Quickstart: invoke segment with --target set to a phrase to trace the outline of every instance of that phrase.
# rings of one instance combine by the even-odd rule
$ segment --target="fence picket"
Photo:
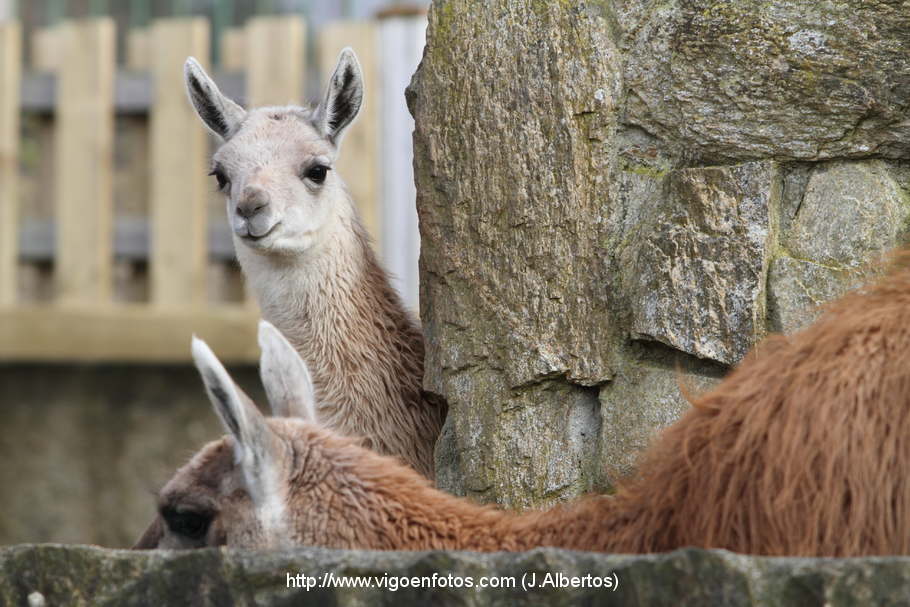
[[[56,107],[55,191],[57,230],[57,249],[55,275],[58,302],[62,304],[95,304],[109,301],[111,292],[112,248],[112,210],[113,86],[115,62],[115,32],[113,19],[108,18],[64,22],[59,31],[61,49]]]
[[[301,102],[303,94],[303,79],[305,71],[304,50],[305,23],[301,17],[285,16],[255,17],[248,22],[246,41],[247,99],[250,106],[297,104]]]
[[[337,162],[338,174],[345,180],[366,227],[381,252],[382,246],[379,204],[380,187],[379,180],[379,145],[378,118],[382,95],[380,72],[377,59],[379,54],[378,28],[374,23],[345,21],[328,24],[320,32],[317,44],[321,84],[327,82],[335,66],[340,51],[347,46],[352,47],[359,59],[363,73],[365,85],[365,96],[360,115],[344,136],[342,152]]]
[[[223,31],[219,42],[220,48],[220,66],[222,70],[229,71],[243,71],[245,64],[246,32],[246,28],[231,28]]]
[[[18,250],[18,173],[20,64],[21,60],[21,33],[19,24],[15,22],[0,22],[0,305],[11,305],[16,301]]]
[[[150,28],[142,27],[131,28],[127,35],[126,50],[126,65],[128,69],[138,71],[149,70],[151,58],[149,46],[150,42]]]
[[[209,46],[209,24],[204,18],[158,20],[152,27],[152,68],[155,84],[150,127],[151,149],[151,217],[152,237],[151,268],[151,296],[154,304],[172,306],[203,303],[206,297],[207,223],[206,207],[207,197],[206,165],[208,153],[206,136],[187,99],[184,90],[182,66],[188,56],[194,56],[204,64],[208,64]]]
[[[60,24],[50,26],[36,30],[32,33],[30,49],[31,49],[31,66],[35,69],[41,71],[55,71],[61,56],[60,37]]]
[[[393,13],[380,21],[380,44],[384,86],[382,91],[383,99],[380,116],[382,149],[380,154],[382,182],[382,228],[386,242],[395,242],[397,246],[384,248],[382,258],[394,278],[393,283],[398,289],[407,305],[416,310],[418,305],[418,259],[420,248],[420,239],[416,209],[416,193],[413,174],[413,154],[411,138],[406,135],[414,130],[414,123],[404,103],[404,92],[422,56],[426,17]]]

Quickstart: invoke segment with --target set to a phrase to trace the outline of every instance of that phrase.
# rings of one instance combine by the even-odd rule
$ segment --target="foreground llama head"
[[[288,486],[294,463],[300,455],[290,435],[305,436],[304,422],[315,420],[315,397],[307,368],[291,346],[275,328],[263,321],[260,326],[259,339],[262,350],[260,373],[276,418],[266,419],[230,377],[222,365],[203,341],[193,338],[192,353],[210,399],[229,436],[206,445],[159,493],[159,516],[140,541],[141,547],[186,548],[227,544],[251,547],[279,547],[289,542]]]
[[[342,136],[359,111],[363,95],[363,84],[360,66],[352,50],[347,47],[341,54],[322,101],[314,110],[295,106],[257,108],[246,111],[223,94],[194,58],[188,58],[184,68],[186,86],[191,101],[202,122],[224,142],[213,158],[212,173],[227,198],[227,211],[236,244],[264,254],[291,255],[306,252],[331,236],[338,223],[351,220],[353,211],[341,180],[333,169]]]
[[[377,491],[371,488],[380,476],[395,485],[430,491],[427,481],[392,458],[379,456],[361,447],[355,439],[339,437],[316,422],[316,406],[312,382],[307,367],[289,342],[270,324],[262,320],[258,336],[261,348],[260,373],[274,416],[267,419],[236,384],[206,344],[194,337],[192,346],[193,358],[205,385],[206,391],[228,435],[203,447],[158,493],[158,515],[134,547],[143,549],[154,548],[183,549],[222,545],[251,548],[277,548],[298,544],[350,548],[367,545],[379,548],[394,546],[382,537],[387,531],[367,521],[371,516],[381,514],[385,508],[373,502],[381,499],[388,485]]]

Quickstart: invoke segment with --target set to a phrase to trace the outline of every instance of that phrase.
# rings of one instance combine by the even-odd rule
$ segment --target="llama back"
[[[663,551],[690,545],[769,555],[849,556],[910,553],[910,486],[900,480],[910,456],[910,270],[899,270],[878,283],[830,304],[816,324],[790,337],[774,336],[762,343],[719,386],[693,401],[693,409],[663,433],[644,458],[639,477],[621,490],[617,498],[631,521],[612,528],[611,550],[634,552]]]

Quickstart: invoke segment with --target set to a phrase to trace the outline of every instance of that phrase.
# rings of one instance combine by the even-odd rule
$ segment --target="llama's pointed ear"
[[[344,131],[357,115],[362,105],[363,93],[363,80],[361,68],[352,48],[348,47],[342,50],[333,74],[330,80],[323,100],[315,111],[314,118],[323,135],[335,143],[339,142]]]
[[[243,467],[250,490],[256,498],[259,492],[255,490],[262,476],[277,458],[279,446],[277,437],[268,425],[265,418],[253,403],[233,381],[223,366],[205,342],[193,336],[192,353],[195,364],[201,375],[208,395],[225,428],[235,438],[235,451],[236,459]]]
[[[184,68],[185,83],[188,95],[198,115],[204,124],[215,134],[225,140],[233,134],[245,116],[245,111],[237,104],[222,94],[214,82],[208,75],[195,58],[189,57],[186,61]]]
[[[312,422],[316,422],[316,400],[314,386],[307,366],[295,349],[279,330],[267,321],[261,320],[259,326],[258,340],[262,352],[260,362],[260,376],[274,416],[285,417],[296,417]]]

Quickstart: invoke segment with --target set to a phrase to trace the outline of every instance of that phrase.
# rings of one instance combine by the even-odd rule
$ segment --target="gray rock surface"
[[[656,340],[696,356],[728,364],[737,363],[764,332],[766,275],[774,236],[772,223],[777,214],[780,195],[780,182],[776,164],[764,162],[722,167],[684,169],[670,172],[661,205],[650,209],[651,219],[639,233],[632,260],[623,270],[630,299],[634,337]]]
[[[814,261],[818,264],[843,268],[856,268],[865,264],[878,252],[895,246],[899,241],[898,236],[905,232],[910,214],[910,198],[890,173],[888,165],[880,161],[850,162],[839,161],[820,165],[810,173],[806,188],[783,242],[785,248],[794,258]]]
[[[613,381],[602,385],[600,392],[600,461],[604,462],[603,475],[598,486],[614,486],[617,481],[633,473],[641,453],[655,438],[660,430],[670,425],[690,407],[684,393],[694,397],[709,389],[722,377],[725,367],[710,361],[699,360],[675,350],[655,344],[632,344],[623,349]]]
[[[620,70],[617,52],[606,16],[598,9],[567,10],[560,4],[541,2],[494,2],[480,11],[472,2],[442,2],[430,11],[430,43],[408,100],[420,126],[414,138],[422,241],[421,315],[428,341],[425,387],[449,400],[452,438],[437,461],[442,487],[506,504],[525,505],[544,503],[592,489],[585,479],[599,466],[590,444],[598,429],[579,430],[579,419],[597,420],[597,385],[610,378],[609,349],[601,338],[610,328],[605,247],[608,236],[608,189]],[[443,480],[464,478],[460,486]]]
[[[676,368],[699,389],[713,383],[768,331],[793,330],[811,321],[818,304],[859,283],[880,251],[907,241],[910,134],[910,8],[905,0],[800,2],[793,0],[708,2],[704,0],[539,2],[535,0],[491,0],[481,10],[469,0],[437,0],[431,5],[426,53],[407,95],[415,121],[415,173],[422,238],[421,313],[428,342],[425,388],[449,402],[450,418],[436,451],[440,487],[483,500],[518,506],[551,504],[585,491],[604,489],[630,468],[657,429],[675,420],[687,405],[676,386]]]
[[[674,0],[658,3],[641,0],[620,1],[616,24],[623,30],[627,61],[623,76],[628,89],[623,120],[639,126],[689,154],[708,161],[766,158],[815,160],[880,155],[905,158],[910,150],[910,123],[907,119],[910,79],[910,12],[903,0],[870,3],[863,0],[832,0],[810,3],[794,0],[708,2],[704,0]]]
[[[772,331],[789,334],[807,326],[817,317],[823,304],[862,284],[869,276],[856,269],[842,269],[796,259],[782,255],[772,262],[768,277],[769,287],[769,323]]]
[[[307,605],[391,605],[397,607],[412,605],[547,605],[676,606],[775,607],[905,605],[910,591],[910,559],[903,557],[845,559],[760,558],[724,552],[687,549],[665,554],[632,556],[539,549],[525,553],[361,552],[310,548],[279,552],[249,552],[215,549],[180,552],[135,552],[107,550],[88,546],[22,545],[0,549],[0,605],[99,606],[192,605],[200,607]],[[385,588],[319,587],[328,576],[367,576],[376,584],[382,579],[409,577],[395,592]],[[288,587],[288,574],[314,577],[311,587]],[[455,577],[478,588],[440,588],[440,579],[455,586]],[[594,587],[593,579],[610,580],[615,590]],[[481,581],[495,577],[500,588],[480,588]],[[411,579],[419,577],[418,584],[435,582],[436,588],[413,588]],[[522,582],[536,582],[536,588],[522,588]],[[542,585],[548,579],[557,585]]]

